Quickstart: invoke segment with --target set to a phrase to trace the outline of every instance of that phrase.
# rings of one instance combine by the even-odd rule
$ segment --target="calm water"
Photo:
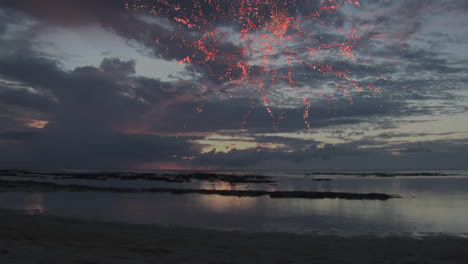
[[[345,235],[370,234],[384,235],[395,234],[415,235],[436,234],[443,233],[468,237],[468,176],[465,172],[452,172],[450,176],[359,177],[346,175],[305,175],[301,173],[277,173],[275,179],[278,184],[236,184],[195,181],[191,183],[166,183],[140,180],[130,181],[111,180],[107,181],[81,180],[57,180],[66,184],[83,184],[99,186],[113,186],[141,188],[161,187],[218,189],[253,189],[357,192],[361,193],[378,192],[401,195],[403,198],[380,201],[332,199],[272,199],[268,197],[248,198],[230,197],[215,195],[201,195],[197,194],[177,195],[154,193],[103,193],[81,192],[25,193],[18,192],[0,193],[0,208],[31,210],[41,213],[82,218],[133,223],[152,223],[175,226],[182,226],[263,232],[274,231],[301,233],[308,232]],[[331,178],[331,181],[313,181],[313,178]],[[47,176],[43,181],[52,181]],[[0,179],[19,179],[14,177]]]

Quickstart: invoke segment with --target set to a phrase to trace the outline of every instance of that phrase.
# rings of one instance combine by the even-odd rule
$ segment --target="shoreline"
[[[369,235],[346,237],[329,235],[274,233],[246,233],[234,231],[218,231],[214,230],[137,224],[131,224],[85,220],[47,215],[29,214],[23,211],[0,209],[0,259],[6,263],[173,263],[357,263],[465,263],[468,259],[468,239],[448,236],[432,236],[421,238],[415,238],[400,236],[378,237]]]

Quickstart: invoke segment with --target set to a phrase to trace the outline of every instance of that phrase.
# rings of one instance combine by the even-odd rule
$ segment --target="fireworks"
[[[258,99],[274,122],[284,118],[283,113],[275,114],[273,101],[268,97],[273,90],[289,90],[296,94],[298,102],[304,107],[303,117],[306,128],[310,128],[310,112],[313,107],[312,102],[307,96],[321,96],[331,103],[330,97],[322,93],[299,93],[299,88],[305,86],[297,76],[307,71],[327,75],[340,80],[337,90],[342,90],[352,104],[351,91],[361,92],[365,90],[380,92],[379,88],[372,84],[362,85],[351,77],[349,70],[334,70],[333,66],[323,62],[323,57],[327,55],[338,56],[344,60],[355,60],[354,52],[357,42],[361,39],[359,29],[352,27],[345,29],[335,26],[332,18],[341,7],[358,7],[361,3],[350,0],[222,0],[129,0],[124,3],[129,10],[150,12],[153,16],[164,17],[179,29],[162,33],[157,38],[156,49],[160,58],[169,59],[177,59],[176,63],[185,64],[186,68],[202,76],[198,81],[201,93],[207,96],[247,96],[248,100]],[[334,36],[328,40],[313,30],[314,27],[327,28]],[[242,130],[247,127],[251,109],[242,117],[241,126]],[[205,108],[201,105],[196,110],[201,113]]]

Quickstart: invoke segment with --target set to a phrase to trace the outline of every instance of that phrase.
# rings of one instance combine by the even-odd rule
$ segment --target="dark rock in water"
[[[152,189],[151,192],[163,192],[168,191],[173,194],[186,194],[190,193],[207,194],[214,194],[226,196],[251,197],[265,196],[269,196],[272,198],[295,198],[316,199],[335,198],[341,199],[364,200],[387,200],[393,198],[399,198],[399,196],[380,193],[355,193],[333,192],[318,192],[296,191],[265,191],[257,190],[259,191],[251,190],[213,190],[199,189],[201,190],[193,189],[175,189],[171,190],[157,189]]]
[[[294,198],[317,199],[331,198],[334,199],[371,200],[387,200],[393,198],[399,198],[399,196],[380,193],[357,193],[335,192],[320,192],[298,191],[276,191],[254,190],[219,190],[197,189],[156,188],[144,189],[137,189],[113,187],[96,187],[92,186],[71,184],[72,185],[62,185],[54,183],[27,181],[10,181],[0,180],[0,186],[5,185],[9,188],[17,188],[18,190],[29,191],[64,191],[87,192],[109,192],[132,193],[152,192],[155,193],[188,194],[223,195],[224,196],[251,197],[268,196],[272,198]]]
[[[274,182],[270,176],[256,175],[219,174],[207,172],[181,173],[176,174],[162,173],[132,172],[77,172],[55,171],[38,171],[16,170],[0,170],[0,176],[7,176],[44,177],[48,176],[54,179],[60,179],[64,180],[71,179],[98,180],[116,179],[121,180],[137,180],[139,179],[151,181],[158,181],[176,183],[181,183],[190,182],[193,180],[216,182],[226,182],[234,184],[239,183],[270,183]]]
[[[391,198],[398,198],[398,196],[380,193],[355,193],[333,192],[311,192],[293,191],[291,192],[273,192],[269,194],[271,198],[298,198],[317,199],[332,198],[358,200],[364,200],[362,199],[371,200],[387,200]]]
[[[457,175],[455,174],[449,174],[434,172],[418,172],[410,173],[404,172],[406,173],[392,172],[311,172],[313,173],[308,173],[304,175],[310,176],[317,175],[336,175],[355,176],[366,177],[368,176],[385,177],[410,176],[444,176]]]
[[[194,173],[190,173],[183,176],[189,179],[204,180],[216,182],[217,181],[232,183],[269,183],[274,182],[269,176],[255,175],[243,175],[227,174],[205,173],[199,172]]]
[[[316,178],[312,179],[312,181],[332,181],[332,179],[328,178]]]

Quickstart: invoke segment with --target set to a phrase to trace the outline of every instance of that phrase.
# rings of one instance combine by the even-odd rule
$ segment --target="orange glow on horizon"
[[[32,120],[30,121],[26,124],[28,127],[42,129],[49,123],[49,121],[41,120]]]
[[[154,170],[201,170],[205,171],[212,170],[218,169],[217,168],[210,166],[204,166],[194,167],[193,165],[189,164],[185,164],[182,162],[147,162],[149,163],[144,163],[137,167],[140,169]]]
[[[214,135],[208,136],[201,140],[195,140],[191,142],[193,143],[201,145],[200,153],[207,153],[212,151],[219,152],[223,152],[227,153],[235,149],[238,150],[246,150],[258,148],[275,149],[286,148],[286,145],[278,143],[262,142],[256,142],[254,138],[244,137],[239,137],[223,136],[214,134]]]

